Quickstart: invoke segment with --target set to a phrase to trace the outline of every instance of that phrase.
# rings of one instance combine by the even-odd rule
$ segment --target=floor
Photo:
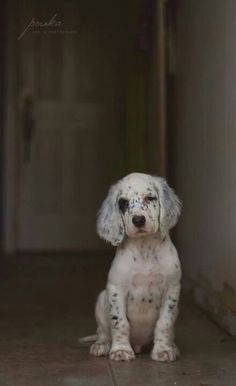
[[[0,386],[106,386],[110,385],[129,386],[133,385],[188,386],[236,386],[236,342],[207,318],[201,311],[193,306],[189,300],[182,299],[180,314],[176,329],[177,341],[182,353],[180,359],[174,363],[157,363],[151,360],[148,353],[141,354],[132,363],[113,363],[105,358],[94,358],[89,355],[89,345],[78,345],[77,338],[95,332],[93,313],[94,302],[98,292],[104,285],[110,259],[104,255],[93,257],[84,255],[83,257],[73,256],[22,256],[1,259],[0,294]]]

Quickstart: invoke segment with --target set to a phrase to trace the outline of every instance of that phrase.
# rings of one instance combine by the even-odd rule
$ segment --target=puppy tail
[[[97,334],[93,334],[95,335],[92,335],[80,338],[78,340],[79,343],[83,343],[96,341],[98,339],[98,335]]]

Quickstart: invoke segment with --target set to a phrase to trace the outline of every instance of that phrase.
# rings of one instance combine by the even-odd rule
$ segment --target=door
[[[95,231],[96,212],[111,181],[115,179],[117,148],[116,136],[121,127],[120,107],[122,90],[119,75],[119,62],[121,45],[117,44],[121,27],[119,28],[117,10],[106,0],[95,2],[83,0],[79,1],[48,2],[30,1],[19,2],[19,28],[18,43],[19,103],[18,136],[20,144],[18,162],[19,173],[17,223],[17,249],[22,250],[50,250],[67,249],[74,250],[103,248],[104,244],[99,241]]]

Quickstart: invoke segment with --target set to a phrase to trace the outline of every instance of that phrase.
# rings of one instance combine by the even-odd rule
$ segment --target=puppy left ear
[[[100,237],[106,241],[111,243],[113,246],[117,246],[121,244],[124,238],[125,231],[124,226],[118,206],[117,199],[118,188],[119,182],[117,184],[112,186],[109,191],[107,196],[102,205],[98,213],[97,224],[97,231]]]
[[[177,196],[172,188],[170,188],[165,179],[160,177],[153,177],[155,187],[157,191],[159,203],[159,223],[160,231],[163,237],[164,237],[168,234],[169,230],[175,226],[178,220],[179,216],[181,212],[181,201]]]

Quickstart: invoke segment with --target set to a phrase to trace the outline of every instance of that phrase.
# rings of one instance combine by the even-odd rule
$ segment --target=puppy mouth
[[[133,237],[136,238],[142,236],[144,236],[150,234],[150,230],[144,225],[144,226],[139,228],[133,227],[127,229],[127,232],[126,232],[129,237]]]
[[[147,230],[143,228],[139,228],[141,229],[138,229],[136,233],[147,233]]]
[[[143,235],[147,234],[149,232],[144,228],[140,228],[136,230],[135,234],[136,236]]]

